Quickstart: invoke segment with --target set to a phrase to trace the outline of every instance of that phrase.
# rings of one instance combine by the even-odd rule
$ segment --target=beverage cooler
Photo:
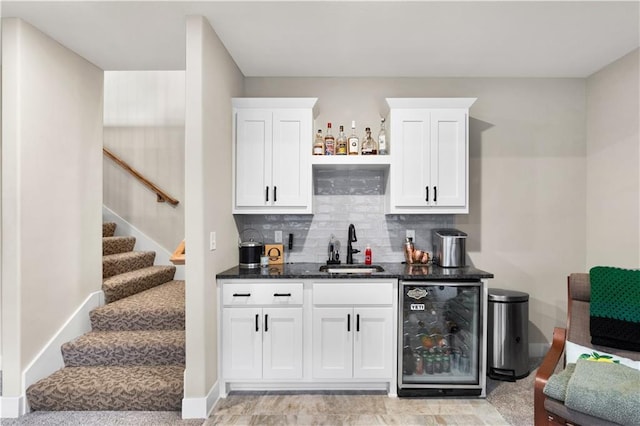
[[[399,286],[398,381],[398,396],[485,396],[486,334],[485,316],[486,302],[486,290],[482,282],[435,282],[401,281]]]

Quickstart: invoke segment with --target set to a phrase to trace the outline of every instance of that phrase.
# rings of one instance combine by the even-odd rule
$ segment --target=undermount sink
[[[321,272],[333,273],[338,274],[369,274],[375,272],[384,272],[384,268],[379,265],[350,264],[346,264],[342,265],[322,265],[319,270]]]

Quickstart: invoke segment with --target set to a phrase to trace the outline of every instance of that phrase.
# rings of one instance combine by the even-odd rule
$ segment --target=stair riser
[[[103,256],[120,253],[128,252],[133,250],[136,241],[134,237],[104,237],[103,240]]]
[[[149,267],[154,264],[155,256],[155,252],[134,252],[135,254],[125,258],[113,258],[105,257],[103,260],[103,279],[109,278],[124,273]]]
[[[161,315],[149,315],[144,312],[130,312],[124,313],[100,312],[93,310],[90,315],[91,323],[93,331],[118,331],[153,330],[184,330],[185,326],[185,316],[184,311],[165,312]]]
[[[103,237],[110,237],[114,236],[115,231],[116,227],[116,224],[112,222],[107,222],[109,223],[103,223],[102,234]]]
[[[180,411],[183,394],[183,375],[185,370],[181,367],[166,366],[164,367],[133,367],[129,368],[107,367],[81,367],[59,370],[47,378],[29,387],[26,392],[32,411],[106,411],[131,411],[135,410],[150,411]]]
[[[62,346],[62,354],[66,367],[93,366],[109,366],[142,365],[150,366],[157,365],[185,365],[185,349],[184,344],[180,345],[148,346],[138,346],[134,345],[126,346],[103,348],[105,347],[88,347],[80,348],[68,344]]]
[[[105,298],[105,303],[111,303],[117,301],[160,285],[169,281],[173,280],[175,273],[175,267],[171,266],[163,266],[155,268],[148,273],[141,270],[140,273],[144,275],[130,277],[116,276],[103,281],[103,290]]]

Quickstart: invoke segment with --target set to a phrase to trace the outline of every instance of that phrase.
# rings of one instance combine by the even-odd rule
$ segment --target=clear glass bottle
[[[352,121],[352,132],[348,139],[348,154],[351,155],[358,155],[359,153],[360,146],[359,141],[359,139],[356,134],[355,125],[355,121]]]
[[[361,150],[361,155],[377,155],[377,144],[375,140],[371,137],[371,131],[368,126],[365,130],[365,136],[362,143]]]
[[[323,134],[322,136],[322,131],[320,128],[317,132],[315,140],[313,147],[313,155],[324,155],[325,148]]]
[[[382,155],[387,155],[388,153],[388,149],[386,137],[385,120],[385,118],[381,118],[380,130],[378,136],[378,142],[379,154]]]
[[[336,155],[347,155],[348,151],[348,143],[347,138],[344,132],[344,126],[342,125],[341,124],[339,128],[340,130],[338,137],[336,141]]]
[[[332,127],[331,122],[327,123],[327,132],[324,138],[325,150],[325,155],[334,155],[335,153],[335,139],[331,132]]]

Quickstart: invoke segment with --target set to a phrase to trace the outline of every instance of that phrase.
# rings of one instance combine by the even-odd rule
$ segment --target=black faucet
[[[346,263],[349,264],[353,264],[353,254],[361,252],[360,251],[360,250],[352,248],[352,242],[356,242],[357,240],[355,228],[354,224],[350,224],[348,230],[347,258]]]

